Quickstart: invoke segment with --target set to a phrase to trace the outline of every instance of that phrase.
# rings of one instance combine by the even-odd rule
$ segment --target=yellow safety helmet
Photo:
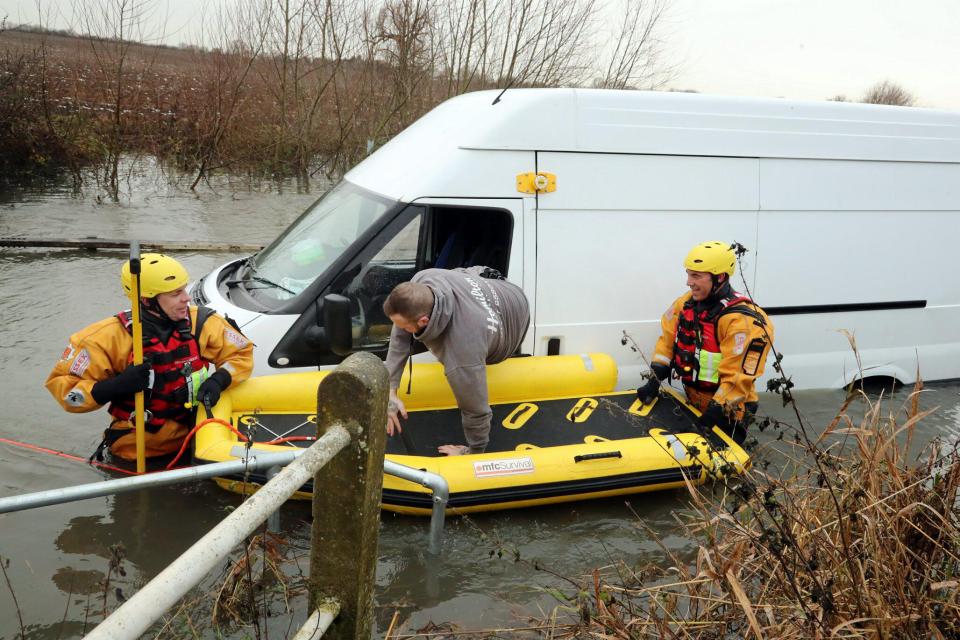
[[[684,261],[684,267],[693,271],[706,272],[716,275],[724,273],[732,277],[735,269],[736,257],[730,244],[717,241],[708,241],[695,246],[688,254]]]
[[[185,286],[189,281],[189,275],[185,268],[176,260],[164,254],[152,253],[146,253],[141,256],[140,297],[153,298],[159,294],[175,291]],[[132,296],[132,281],[129,260],[122,265],[121,278],[122,286],[128,298]]]

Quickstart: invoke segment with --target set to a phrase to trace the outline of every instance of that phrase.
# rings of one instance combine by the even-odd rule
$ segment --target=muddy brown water
[[[664,561],[663,551],[637,523],[638,519],[657,533],[666,547],[681,556],[692,552],[696,543],[683,535],[674,517],[687,511],[684,492],[672,491],[622,498],[511,511],[448,520],[442,561],[425,556],[427,520],[383,513],[376,587],[378,634],[384,633],[395,610],[407,631],[446,621],[468,629],[523,626],[531,615],[544,615],[560,604],[549,592],[568,587],[561,580],[515,559],[512,550],[563,575],[578,576],[621,559],[631,565]],[[203,482],[0,515],[0,549],[10,586],[0,580],[0,640],[19,638],[21,618],[28,639],[78,638],[99,619],[104,608],[102,580],[108,569],[111,546],[120,543],[125,551],[124,576],[113,575],[105,607],[115,609],[118,596],[130,595],[221,520],[241,498]],[[42,386],[70,333],[126,306],[117,279],[124,252],[0,248],[0,437],[86,457],[92,452],[107,421],[105,412],[76,415],[64,413]],[[121,203],[99,201],[94,189],[79,195],[55,180],[26,187],[0,187],[0,235],[188,240],[264,243],[273,238],[317,197],[322,184],[309,189],[291,182],[252,182],[239,178],[223,178],[194,195],[153,169],[129,176]],[[104,480],[111,475],[74,460],[0,443],[0,497]],[[931,384],[922,396],[923,406],[940,408],[918,426],[919,440],[960,437],[960,382]],[[281,533],[291,546],[288,574],[307,573],[310,513],[306,503],[288,503],[281,511]],[[805,418],[815,431],[827,424],[844,400],[842,391],[826,390],[796,393]],[[291,615],[275,604],[264,636],[286,637],[306,619],[303,599],[295,596]],[[777,469],[798,453],[773,430],[757,434],[761,445],[756,457]],[[192,274],[198,277],[234,255],[178,253]],[[760,412],[795,422],[776,396],[763,393]],[[897,411],[910,390],[900,389],[891,394],[887,409]],[[194,613],[200,626],[209,618],[202,603]],[[199,588],[206,591],[218,584],[216,571]],[[224,634],[228,638],[251,637],[248,629]],[[677,289],[683,287],[683,275],[678,268]],[[502,544],[512,552],[498,554]]]

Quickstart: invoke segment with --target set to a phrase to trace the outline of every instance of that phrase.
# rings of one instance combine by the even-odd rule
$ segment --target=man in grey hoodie
[[[397,393],[404,367],[410,355],[413,339],[420,340],[443,365],[446,377],[459,406],[467,446],[450,444],[439,447],[439,452],[448,455],[484,452],[489,440],[492,412],[488,399],[486,365],[502,362],[518,349],[530,322],[528,301],[519,287],[503,279],[497,270],[477,266],[464,269],[429,269],[418,272],[411,280],[396,286],[384,303],[383,309],[393,323],[386,364],[390,378],[390,399],[387,428],[388,436],[401,431],[400,417],[407,418],[407,412]]]

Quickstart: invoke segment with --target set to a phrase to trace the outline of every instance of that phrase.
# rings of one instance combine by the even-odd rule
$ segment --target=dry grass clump
[[[265,638],[270,637],[269,622],[274,621],[275,629],[286,629],[281,637],[293,637],[294,610],[303,609],[306,590],[306,581],[294,548],[285,537],[269,532],[264,532],[252,536],[243,550],[225,568],[210,591],[198,592],[191,598],[183,600],[177,610],[171,610],[154,636],[157,640],[206,637],[214,629],[219,637],[236,635],[240,637]]]
[[[669,559],[668,568],[652,566],[640,570],[618,567],[615,577],[598,571],[581,586],[577,624],[554,628],[554,636],[634,638],[960,638],[960,502],[960,454],[957,443],[934,442],[917,458],[910,455],[914,427],[929,412],[919,410],[920,382],[899,416],[884,414],[882,402],[857,393],[849,398],[839,414],[817,440],[808,438],[801,422],[799,445],[806,455],[798,456],[799,471],[784,480],[759,471],[715,490],[690,488],[695,515],[683,523],[688,535],[699,542],[694,558],[680,558],[664,547]],[[865,417],[856,425],[845,412],[856,396],[868,403]]]

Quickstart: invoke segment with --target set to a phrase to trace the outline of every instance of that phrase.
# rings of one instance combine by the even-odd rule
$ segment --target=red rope
[[[166,468],[171,469],[179,460],[185,451],[190,441],[199,429],[210,423],[216,423],[224,426],[237,435],[241,442],[249,441],[247,437],[236,429],[233,425],[226,421],[218,418],[207,418],[192,428],[185,438],[179,451]]]
[[[139,475],[136,471],[110,465],[53,449],[0,437],[0,443],[57,456],[70,460],[87,463],[98,468],[134,476]],[[164,470],[172,470],[185,452],[190,441],[199,429],[210,423],[216,423],[226,427],[237,436],[241,442],[247,442],[248,438],[228,422],[218,418],[208,418],[193,427],[184,439],[180,449],[176,455],[166,466]],[[304,441],[316,441],[316,436],[288,436],[262,443],[270,445],[279,445],[287,442]]]
[[[273,445],[277,445],[289,442],[304,441],[312,442],[317,440],[317,436],[287,436],[279,438],[270,441],[264,442],[261,444]]]
[[[0,438],[0,442],[10,445],[53,455],[67,459],[86,463],[99,468],[129,475],[138,475],[136,471],[125,469],[91,460],[64,452],[22,442],[12,440],[5,438]]]

